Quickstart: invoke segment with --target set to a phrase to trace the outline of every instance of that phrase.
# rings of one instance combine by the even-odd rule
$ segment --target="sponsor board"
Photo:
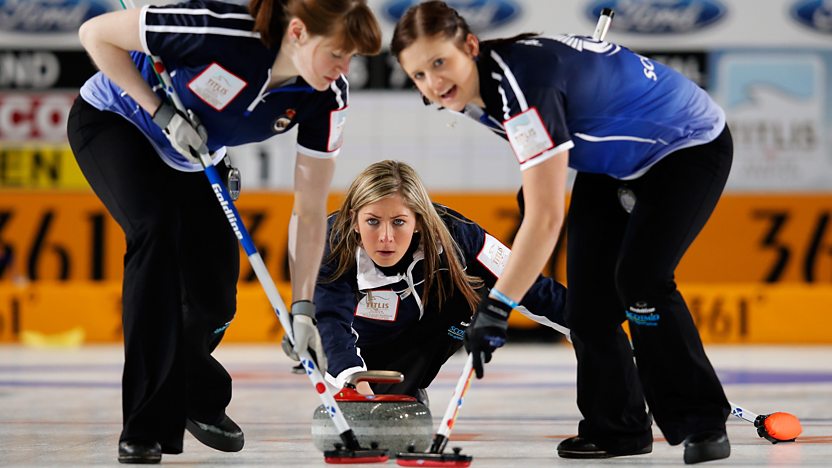
[[[113,281],[103,282],[80,282],[58,283],[50,282],[21,285],[0,284],[0,343],[18,342],[24,332],[34,333],[44,336],[46,341],[60,347],[59,337],[69,331],[82,329],[85,343],[120,342],[123,338],[121,315],[121,283]],[[225,332],[225,342],[279,342],[283,334],[283,330],[262,288],[256,285],[242,285],[237,292],[237,313]],[[291,288],[289,283],[277,283],[278,290],[284,300],[290,304]]]
[[[82,50],[78,36],[78,29],[86,20],[105,13],[123,9],[121,0],[0,0],[0,48],[26,48],[30,47],[69,50]],[[125,0],[125,4],[140,7],[147,4],[159,5],[174,3],[181,0]]]
[[[110,10],[110,3],[104,0],[0,0],[0,31],[7,32],[31,34],[62,34],[76,32],[83,22]]]
[[[23,47],[50,47],[58,49],[80,48],[77,31],[83,22],[91,18],[120,8],[118,1],[114,0],[0,0],[0,46]]]
[[[88,185],[76,162],[73,152],[68,145],[47,145],[33,143],[29,144],[6,144],[0,145],[0,195],[4,190],[27,189],[65,189],[72,190],[87,189]]]
[[[722,20],[728,10],[725,2],[718,0],[595,0],[586,11],[590,19],[597,19],[602,9],[607,8],[613,9],[615,13],[613,24],[616,31],[640,34],[667,34],[696,32]]]
[[[681,283],[679,287],[686,300],[703,341],[707,344],[831,344],[832,336],[828,333],[832,320],[825,312],[832,301],[832,286]],[[82,329],[86,343],[118,342],[122,340],[121,315],[121,283],[113,281],[108,282],[36,283],[25,285],[0,284],[0,343],[17,343],[24,332],[40,334],[55,345],[61,346],[57,338],[71,330]],[[226,331],[225,342],[280,342],[283,331],[271,306],[259,284],[246,284],[238,287],[236,316]],[[511,328],[533,328],[539,325],[515,311],[509,319]],[[280,282],[276,285],[285,303],[292,301],[290,283]]]
[[[713,58],[715,73],[712,93],[725,110],[734,140],[735,157],[728,185],[733,190],[755,190],[796,191],[829,190],[832,185],[832,141],[828,137],[832,124],[832,102],[828,98],[830,74],[832,70],[832,52],[768,51],[742,51],[719,52]]]
[[[123,233],[95,195],[89,191],[80,192],[72,191],[59,192],[8,190],[0,192],[0,282],[120,280],[122,276],[125,245]],[[288,281],[288,266],[286,262],[287,228],[292,206],[292,194],[259,194],[245,193],[238,204],[241,216],[264,261],[277,281]],[[248,264],[244,262],[241,272],[242,282],[256,282],[256,277]],[[331,211],[335,209],[341,198],[332,196],[330,206]]]
[[[450,4],[458,9],[476,31],[486,38],[510,36],[520,32],[534,31],[552,35],[561,33],[592,34],[600,8],[609,6],[616,10],[616,18],[612,24],[609,39],[631,48],[648,49],[659,47],[670,49],[692,48],[697,49],[741,46],[776,47],[788,44],[793,47],[818,47],[829,48],[828,37],[832,22],[832,8],[826,0],[766,0],[764,9],[759,2],[748,0],[452,0]],[[119,0],[0,0],[0,47],[11,48],[28,47],[81,50],[76,31],[83,20],[105,11],[113,11],[121,8]],[[396,22],[403,12],[418,0],[369,0],[368,4],[377,13],[384,37],[390,38]],[[136,0],[136,5],[172,3],[177,0]]]
[[[16,49],[12,50],[0,50],[0,89],[25,89],[38,90],[64,88],[78,90],[86,80],[96,72],[95,66],[84,51],[71,51],[32,49]]]
[[[458,5],[463,16],[474,24],[492,24],[484,29],[475,29],[483,38],[508,37],[521,32],[539,32],[549,36],[563,33],[592,35],[601,8],[610,7],[616,11],[607,39],[632,49],[643,50],[663,49],[670,50],[706,50],[740,46],[755,47],[816,47],[828,49],[829,2],[822,0],[766,0],[764,8],[759,2],[748,0],[559,0],[555,1],[515,0],[520,12],[509,21],[496,24],[488,15],[493,16],[497,2],[470,0],[460,0],[448,3]],[[405,6],[417,3],[417,0],[369,0],[369,5],[378,13],[384,37],[392,37],[393,29]]]
[[[803,25],[818,32],[830,34],[832,31],[832,3],[827,0],[799,0],[794,3],[791,9],[791,13],[794,19]]]
[[[805,195],[795,194],[784,195],[731,194],[723,196],[710,220],[688,251],[677,270],[679,281],[702,282],[743,282],[832,284],[832,194]]]
[[[680,282],[703,283],[741,282],[823,284],[832,283],[832,195],[725,195],[711,219],[679,265],[676,277]],[[4,191],[0,197],[0,282],[121,280],[124,241],[122,232],[92,193]],[[256,246],[276,281],[289,281],[286,250],[288,222],[292,204],[292,194],[244,192],[236,205]],[[518,228],[519,217],[514,194],[437,194],[432,199],[457,210],[484,227],[492,235],[510,247]],[[561,241],[542,273],[565,282],[565,255]],[[245,260],[242,265],[241,283],[256,283],[256,277]],[[331,195],[328,206],[330,211],[336,210],[343,198],[339,195]]]
[[[77,92],[58,92],[40,93],[18,92],[1,92],[0,97],[0,141],[6,142],[66,142],[66,127],[69,113]]]

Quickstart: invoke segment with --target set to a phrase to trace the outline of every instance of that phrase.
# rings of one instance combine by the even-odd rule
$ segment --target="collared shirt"
[[[485,104],[485,109],[470,105],[462,112],[510,142],[523,171],[569,149],[569,166],[579,171],[606,174],[619,179],[637,178],[666,155],[683,148],[708,143],[720,134],[725,124],[725,112],[697,85],[671,68],[642,56],[616,44],[601,42],[582,36],[561,35],[552,38],[538,37],[490,46],[484,43],[477,61],[481,96]]]
[[[338,267],[336,259],[330,258],[328,244],[314,296],[317,324],[328,360],[328,381],[340,389],[352,373],[367,369],[361,354],[361,348],[394,342],[407,330],[424,321],[437,319],[440,315],[452,313],[469,317],[473,312],[462,294],[449,287],[448,275],[438,274],[437,281],[444,281],[449,296],[441,303],[432,295],[426,305],[423,295],[425,271],[424,253],[421,247],[415,250],[409,263],[400,272],[387,274],[379,268],[362,248],[357,249],[355,265],[335,280],[329,280]],[[492,287],[508,261],[511,250],[478,225],[453,210],[440,205],[435,205],[459,249],[458,254],[468,274],[482,279],[486,288]],[[544,325],[564,330],[563,310],[565,306],[565,288],[550,278],[540,276],[523,299],[519,312]],[[454,324],[437,331],[456,339],[462,339],[467,322],[463,324]],[[456,248],[442,246],[439,269],[447,271],[445,256]],[[330,217],[330,231],[334,219],[334,215]]]

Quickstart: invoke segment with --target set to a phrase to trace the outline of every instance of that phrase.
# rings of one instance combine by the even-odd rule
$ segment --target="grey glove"
[[[199,156],[199,150],[206,151],[207,132],[193,112],[188,110],[186,115],[164,101],[155,112],[152,117],[153,122],[161,128],[174,148],[191,162],[202,165]]]
[[[295,342],[294,347],[292,347],[287,335],[284,335],[282,346],[284,353],[292,359],[296,361],[300,360],[298,353],[304,350],[308,350],[316,362],[321,373],[325,373],[327,368],[327,360],[315,321],[315,307],[312,302],[304,300],[293,303],[291,309],[291,314],[292,328]]]

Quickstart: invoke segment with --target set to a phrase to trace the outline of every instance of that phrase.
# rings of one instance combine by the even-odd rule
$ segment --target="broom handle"
[[[457,382],[454,393],[445,412],[444,416],[434,437],[433,442],[430,448],[430,453],[442,453],[448,441],[449,436],[464,400],[464,396],[470,386],[473,375],[473,356],[469,354],[462,372]]]

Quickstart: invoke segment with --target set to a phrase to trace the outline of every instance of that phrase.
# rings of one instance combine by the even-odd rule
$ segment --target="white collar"
[[[358,290],[368,290],[375,289],[379,287],[397,283],[408,278],[405,273],[400,273],[393,276],[388,276],[384,274],[372,260],[363,248],[359,246],[356,251],[357,281]],[[411,264],[406,270],[411,271],[413,266],[419,261],[424,260],[424,253],[421,244],[413,254],[413,258]]]

